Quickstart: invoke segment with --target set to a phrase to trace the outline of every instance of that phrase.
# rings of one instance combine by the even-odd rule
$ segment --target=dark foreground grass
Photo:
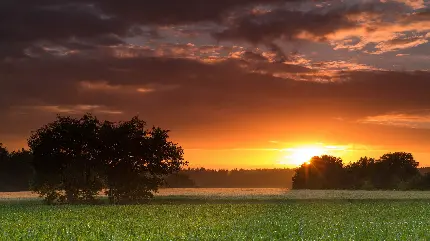
[[[220,199],[216,200],[178,197],[174,198],[162,198],[145,205],[117,206],[102,205],[96,206],[45,206],[36,200],[0,201],[0,240],[426,240],[430,239],[430,200],[320,200]]]

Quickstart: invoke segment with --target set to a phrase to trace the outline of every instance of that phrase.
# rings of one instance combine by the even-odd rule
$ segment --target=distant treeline
[[[370,190],[374,189],[385,190],[389,189],[404,190],[430,190],[430,177],[429,168],[424,168],[420,170],[418,167],[419,163],[416,161],[411,153],[401,152],[383,154],[379,159],[364,157],[355,162],[344,165],[342,159],[337,157],[325,155],[312,158],[310,163],[306,163],[297,168],[293,180],[293,189],[365,189]]]
[[[213,188],[274,188],[317,189],[430,189],[430,167],[417,168],[418,164],[409,153],[392,153],[376,159],[366,157],[345,166],[340,158],[328,156],[314,157],[309,164],[305,164],[296,169],[257,169],[249,170],[245,169],[223,170],[217,170],[201,168],[191,168],[183,169],[178,173],[167,176],[165,187],[177,188],[182,187]],[[4,192],[13,191],[29,191],[29,184],[33,176],[33,172],[31,163],[32,155],[28,150],[9,152],[0,144],[0,191]]]
[[[292,178],[295,172],[294,169],[258,169],[248,170],[244,169],[222,170],[216,170],[201,168],[188,168],[170,176],[166,179],[168,187],[191,187],[214,188],[287,188],[291,189],[292,185]]]
[[[294,169],[258,169],[248,170],[244,169],[224,170],[217,170],[201,168],[188,168],[182,170],[178,173],[167,176],[165,187],[170,187],[174,188],[183,187],[218,188],[292,188],[292,178],[294,174]],[[4,192],[13,191],[25,191],[29,190],[29,184],[33,176],[33,172],[31,163],[32,155],[28,150],[22,150],[9,153],[5,148],[0,145],[0,191]]]
[[[23,149],[19,151],[9,153],[0,143],[0,191],[4,192],[17,191],[28,191],[30,181],[33,175],[33,169],[31,165],[32,156],[31,152]]]

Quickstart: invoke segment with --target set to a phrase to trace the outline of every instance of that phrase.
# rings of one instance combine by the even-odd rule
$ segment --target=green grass
[[[208,188],[195,188],[191,189],[177,189],[180,191],[171,191],[171,189],[161,191],[161,194],[165,191],[168,195],[158,195],[157,198],[168,198],[201,199],[213,200],[218,199],[243,200],[255,199],[274,200],[380,200],[418,200],[430,200],[430,191],[398,191],[378,190],[374,191],[356,190],[298,190],[276,189],[267,189],[263,188],[257,189],[225,188],[214,189]]]
[[[48,206],[42,205],[38,199],[20,200],[0,200],[0,240],[426,240],[430,239],[430,199],[420,198],[415,200],[382,198],[372,199],[356,194],[362,198],[349,198],[319,199],[285,199],[269,197],[243,198],[216,198],[191,196],[159,197],[148,205],[114,206],[105,205],[93,206],[78,205]],[[396,195],[410,195],[411,193],[397,192]],[[309,196],[319,192],[307,191]]]

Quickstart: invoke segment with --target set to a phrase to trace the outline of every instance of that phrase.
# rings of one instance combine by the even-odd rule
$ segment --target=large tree
[[[66,202],[70,203],[94,201],[96,194],[104,188],[112,203],[140,202],[145,201],[162,185],[166,175],[178,172],[182,166],[187,164],[183,158],[183,151],[181,147],[169,141],[168,131],[154,127],[146,130],[146,123],[137,117],[133,117],[130,121],[116,123],[106,121],[102,123],[96,118],[88,114],[79,119],[68,117],[58,116],[55,121],[44,126],[32,134],[28,141],[29,146],[34,155],[33,166],[36,173],[31,188],[42,196],[49,202]]]
[[[58,116],[55,121],[46,125],[34,132],[28,140],[28,144],[32,152],[34,157],[32,162],[35,174],[31,187],[32,190],[44,197],[47,202],[65,202],[72,203],[86,201],[84,202],[93,201],[96,194],[102,187],[101,165],[97,158],[99,153],[98,145],[99,139],[100,122],[94,117],[88,114],[79,119],[70,117]]]
[[[162,185],[166,176],[170,174],[178,172],[182,166],[187,165],[183,158],[183,149],[175,143],[168,141],[168,131],[160,128],[145,129],[146,123],[135,116],[129,121],[117,123],[105,122],[102,127],[100,133],[102,144],[100,158],[104,161],[107,178],[107,193],[109,200],[113,203],[140,202],[145,201],[152,196],[152,192],[158,191],[158,187]]]

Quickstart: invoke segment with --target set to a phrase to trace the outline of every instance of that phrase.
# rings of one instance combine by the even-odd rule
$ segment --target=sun
[[[316,156],[320,156],[326,154],[326,150],[324,148],[320,147],[300,147],[296,148],[293,148],[289,149],[290,154],[284,157],[287,161],[288,159],[288,164],[291,165],[298,166],[303,164],[304,163],[308,163],[311,159],[312,157]]]

